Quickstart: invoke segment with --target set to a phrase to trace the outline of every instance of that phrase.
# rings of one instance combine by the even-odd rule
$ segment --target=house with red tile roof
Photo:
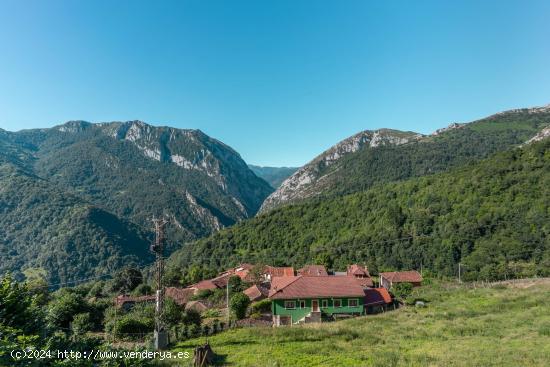
[[[382,287],[380,288],[370,288],[365,290],[365,297],[364,304],[367,313],[373,313],[379,310],[385,310],[387,306],[393,302],[392,298],[387,289]]]
[[[306,276],[328,276],[328,273],[324,265],[307,265],[297,271],[297,275]]]
[[[265,276],[265,280],[269,282],[275,277],[284,277],[295,276],[295,272],[293,267],[278,267],[266,266],[264,272]]]
[[[349,315],[364,315],[364,304],[365,294],[363,288],[354,277],[348,276],[293,276],[291,277],[275,277],[272,282],[268,297],[272,302],[272,311],[274,325],[316,322],[320,322],[322,313],[328,316]]]
[[[354,276],[357,280],[358,278],[359,283],[365,287],[373,287],[374,284],[366,266],[365,267],[355,264],[351,265],[349,265],[347,269],[347,275],[350,276]]]
[[[177,305],[183,306],[188,303],[193,295],[194,295],[195,291],[194,289],[187,288],[167,287],[165,289],[165,296],[174,300]]]
[[[413,287],[420,286],[422,281],[422,277],[421,274],[414,270],[412,271],[390,272],[383,272],[379,274],[380,278],[380,286],[381,286],[389,290],[394,284],[401,283],[410,283]]]
[[[156,296],[154,295],[136,296],[124,295],[120,295],[115,298],[115,306],[127,310],[131,309],[135,304],[140,303],[154,303],[156,300]]]
[[[255,284],[243,291],[244,294],[249,298],[251,302],[256,302],[260,300],[264,299],[268,296],[269,292],[269,290],[259,285]]]

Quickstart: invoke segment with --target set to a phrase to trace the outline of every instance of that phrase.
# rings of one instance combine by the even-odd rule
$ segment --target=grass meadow
[[[385,366],[550,366],[550,281],[540,281],[480,288],[452,283],[438,283],[422,287],[414,291],[414,297],[425,300],[425,307],[407,306],[394,311],[337,322],[277,328],[244,328],[227,331],[207,338],[218,357],[218,365],[237,366]],[[193,348],[207,340],[203,337],[179,343],[174,350],[192,352]]]

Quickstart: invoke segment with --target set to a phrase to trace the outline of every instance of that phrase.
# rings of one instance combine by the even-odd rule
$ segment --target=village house
[[[269,290],[263,286],[255,284],[243,291],[244,294],[249,298],[251,302],[256,302],[261,300],[267,298],[268,294],[269,294]]]
[[[293,276],[291,277],[275,277],[272,282],[269,297],[272,302],[273,323],[275,326],[314,322],[320,322],[323,314],[328,316],[351,315],[364,315],[364,299],[365,295],[363,287],[358,283],[354,277],[344,276]]]
[[[349,276],[351,276],[355,277],[362,286],[366,288],[367,287],[373,287],[374,284],[366,266],[365,267],[355,264],[348,266],[346,274]]]
[[[305,266],[297,271],[297,275],[306,276],[328,276],[328,273],[324,265],[305,265]]]
[[[422,278],[421,274],[413,270],[414,271],[390,272],[384,272],[380,273],[380,286],[385,288],[389,290],[394,284],[403,283],[410,283],[414,287],[421,286]]]
[[[295,272],[293,267],[278,267],[266,266],[264,270],[264,281],[267,282],[271,282],[271,280],[275,277],[290,277],[295,276]]]
[[[365,290],[365,297],[364,304],[366,313],[369,314],[387,310],[387,306],[393,303],[392,297],[391,296],[386,288],[370,288]]]

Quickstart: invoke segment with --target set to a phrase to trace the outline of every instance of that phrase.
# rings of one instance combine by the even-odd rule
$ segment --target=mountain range
[[[422,264],[444,274],[452,273],[458,261],[469,262],[475,275],[517,266],[539,269],[547,255],[548,233],[544,208],[548,208],[547,175],[550,106],[502,112],[467,124],[454,123],[429,135],[386,129],[363,131],[333,146],[299,169],[248,166],[233,149],[197,130],[155,127],[140,121],[94,123],[71,121],[53,128],[0,133],[0,273],[10,271],[20,278],[26,270],[44,269],[51,284],[107,274],[125,265],[146,265],[153,260],[147,248],[151,238],[151,217],[160,216],[171,219],[167,231],[170,265],[185,268],[194,264],[216,268],[244,260],[297,266],[314,261],[339,266],[351,261],[367,262],[374,270],[409,268]],[[481,251],[500,253],[501,257],[483,269]],[[512,234],[502,230],[501,222],[516,230]],[[507,245],[510,251],[494,250]],[[521,254],[519,242],[527,249]]]
[[[429,135],[385,129],[373,131],[364,131],[342,141],[319,155],[288,178],[265,200],[260,211],[265,212],[282,205],[298,202],[316,196],[346,194],[364,190],[378,183],[399,180],[441,172],[473,160],[487,157],[496,152],[505,150],[523,143],[550,123],[550,106],[536,108],[518,109],[499,113],[480,120],[465,124],[454,123]]]
[[[2,213],[0,232],[0,253],[5,256],[0,267],[0,271],[19,271],[28,267],[44,268],[50,275],[49,281],[65,281],[114,269],[126,262],[142,263],[147,260],[147,241],[152,216],[165,216],[173,221],[167,232],[170,251],[185,242],[205,236],[224,227],[255,215],[264,199],[273,189],[263,180],[257,177],[233,149],[197,130],[184,130],[165,127],[154,127],[140,121],[118,122],[94,124],[82,121],[72,121],[50,129],[27,130],[14,133],[4,131],[0,132],[0,161],[2,172],[0,179],[0,206]],[[89,266],[76,266],[77,262],[48,261],[49,256],[61,256],[72,260],[81,258],[90,255]],[[111,249],[88,254],[90,250],[103,245]],[[79,232],[79,242],[70,237],[72,232]],[[99,222],[111,227],[106,235],[100,234],[106,231]],[[136,232],[129,236],[128,231]]]

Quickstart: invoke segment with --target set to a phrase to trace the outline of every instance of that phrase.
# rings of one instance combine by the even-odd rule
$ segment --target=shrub
[[[271,312],[271,302],[269,299],[265,299],[260,301],[256,302],[251,305],[251,312],[254,313],[264,313]]]
[[[246,311],[250,303],[250,299],[243,293],[237,293],[233,295],[230,301],[230,307],[231,311],[237,320],[243,319],[246,315]]]
[[[93,326],[93,323],[90,316],[90,313],[81,313],[76,315],[75,315],[72,322],[72,329],[75,334],[80,335],[92,330]]]
[[[183,318],[182,320],[184,324],[189,325],[197,325],[197,326],[201,324],[201,316],[199,312],[195,310],[191,309],[189,309],[184,313]]]
[[[403,300],[407,298],[412,292],[413,286],[409,283],[398,283],[394,285],[393,285],[391,289],[391,290],[395,297],[399,299],[399,300]]]

